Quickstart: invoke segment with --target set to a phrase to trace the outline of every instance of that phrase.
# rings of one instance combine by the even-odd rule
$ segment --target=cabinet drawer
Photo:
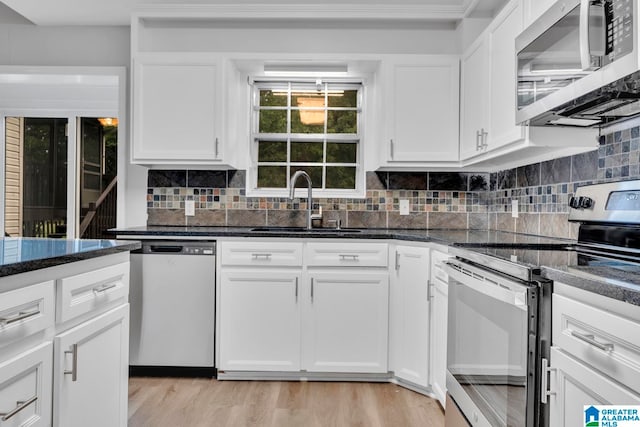
[[[218,254],[222,265],[251,266],[283,266],[302,267],[302,262],[303,244],[296,242],[221,242]]]
[[[119,300],[126,302],[129,291],[129,262],[114,265],[89,272],[59,279],[57,293],[58,310],[56,314],[56,322],[62,323],[78,316],[109,305]]]
[[[54,325],[55,302],[54,293],[54,281],[48,281],[0,294],[0,347],[43,330]]]
[[[553,300],[552,338],[554,347],[559,347],[579,360],[593,367],[632,389],[640,391],[640,321],[635,321],[565,297],[554,293]]]
[[[386,268],[388,265],[388,249],[386,243],[307,243],[305,256],[307,266],[336,266],[359,267],[382,267]]]
[[[444,271],[443,265],[447,260],[450,256],[448,254],[440,252],[434,250],[431,253],[431,277],[432,281],[439,280],[446,284],[448,283],[448,274]]]
[[[51,426],[51,403],[52,359],[53,355],[51,342],[47,342],[0,364],[0,414],[0,426]]]

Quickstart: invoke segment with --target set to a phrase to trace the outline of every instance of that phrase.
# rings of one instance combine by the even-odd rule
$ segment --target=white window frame
[[[250,93],[250,108],[251,112],[250,125],[250,157],[251,161],[248,171],[246,185],[246,196],[251,197],[289,197],[289,181],[286,188],[279,189],[271,188],[257,188],[258,168],[258,140],[267,140],[271,138],[261,137],[258,131],[259,117],[259,96],[260,88],[274,84],[317,83],[319,79],[323,83],[359,85],[359,107],[357,111],[358,133],[354,136],[350,134],[295,134],[287,133],[274,135],[272,139],[280,141],[288,139],[329,142],[342,140],[346,141],[357,140],[357,154],[355,166],[356,172],[355,180],[356,184],[355,189],[335,189],[313,188],[313,197],[326,198],[363,198],[365,194],[365,172],[364,168],[365,134],[365,110],[367,91],[366,81],[362,78],[345,78],[341,79],[331,78],[306,79],[300,78],[284,78],[254,77]],[[307,188],[296,188],[295,197],[307,197]],[[337,166],[326,162],[320,163],[309,163],[308,166]],[[285,165],[291,165],[288,160]],[[289,112],[291,106],[287,106]],[[326,155],[326,145],[324,151]]]

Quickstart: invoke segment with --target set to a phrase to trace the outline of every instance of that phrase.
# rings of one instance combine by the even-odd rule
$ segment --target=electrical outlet
[[[195,201],[193,200],[185,200],[185,216],[195,216]]]
[[[512,209],[512,217],[514,218],[518,218],[519,216],[519,208],[518,201],[519,200],[515,199],[511,201]]]
[[[407,199],[402,199],[400,200],[399,201],[399,205],[400,215],[409,215],[409,200]]]

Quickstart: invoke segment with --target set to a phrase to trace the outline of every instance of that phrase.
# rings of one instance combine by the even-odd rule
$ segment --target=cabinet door
[[[395,253],[395,267],[392,274],[392,328],[392,350],[394,354],[392,370],[397,378],[425,387],[429,386],[429,327],[430,319],[429,282],[429,249],[425,248],[406,246],[397,246]]]
[[[388,272],[370,272],[359,270],[334,269],[330,271],[309,273],[308,292],[305,298],[308,303],[304,318],[303,368],[309,371],[324,372],[387,373],[388,335]]]
[[[443,407],[445,406],[446,394],[446,381],[447,329],[448,303],[448,284],[446,275],[441,268],[442,263],[448,258],[448,255],[432,250],[432,266],[430,288],[431,308],[431,344],[430,349],[431,373],[431,384],[433,392]]]
[[[387,104],[384,105],[384,113],[387,117],[387,140],[383,145],[385,152],[383,156],[389,163],[410,162],[457,161],[459,140],[458,136],[459,118],[459,62],[457,58],[446,56],[434,56],[400,62],[393,62],[387,65],[386,94]]]
[[[488,132],[486,121],[488,106],[488,87],[489,83],[488,74],[488,46],[485,38],[481,36],[462,57],[461,83],[460,152],[460,159],[464,160],[484,152],[478,146],[479,140],[482,136],[482,132]]]
[[[208,57],[175,55],[139,57],[134,59],[133,98],[133,122],[132,161],[139,163],[204,163],[222,160],[221,145],[222,102],[221,76],[222,70],[219,62]]]
[[[222,370],[243,371],[300,371],[300,308],[301,292],[300,274],[296,272],[263,271],[237,272],[224,271],[220,272],[220,301],[218,305],[220,311],[220,357],[218,368]]]
[[[125,427],[127,423],[127,402],[129,311],[129,305],[126,304],[105,313],[56,336],[54,344],[54,426],[63,427]]]
[[[491,26],[487,33],[490,52],[489,81],[490,92],[489,97],[490,101],[489,105],[490,119],[487,124],[488,127],[486,141],[488,145],[487,150],[494,150],[500,147],[525,137],[524,127],[516,124],[516,84],[515,37],[523,30],[523,17],[521,0],[512,0],[501,12]]]
[[[582,363],[555,347],[551,347],[551,358],[550,391],[555,394],[549,395],[550,413],[550,427],[557,427],[585,425],[584,416],[584,405],[640,405],[640,395],[623,386]]]
[[[46,427],[51,425],[51,402],[52,360],[53,356],[52,345],[49,341],[18,355],[14,358],[0,363],[0,407],[1,419],[0,423],[3,427],[36,426]]]

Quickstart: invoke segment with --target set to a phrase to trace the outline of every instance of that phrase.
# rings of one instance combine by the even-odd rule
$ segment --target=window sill
[[[346,199],[360,199],[365,198],[365,190],[328,190],[312,189],[312,197],[315,199],[331,198]],[[246,197],[258,197],[281,198],[289,198],[289,191],[285,189],[252,189],[246,188]],[[295,198],[307,198],[308,193],[306,188],[297,188],[295,194]]]

